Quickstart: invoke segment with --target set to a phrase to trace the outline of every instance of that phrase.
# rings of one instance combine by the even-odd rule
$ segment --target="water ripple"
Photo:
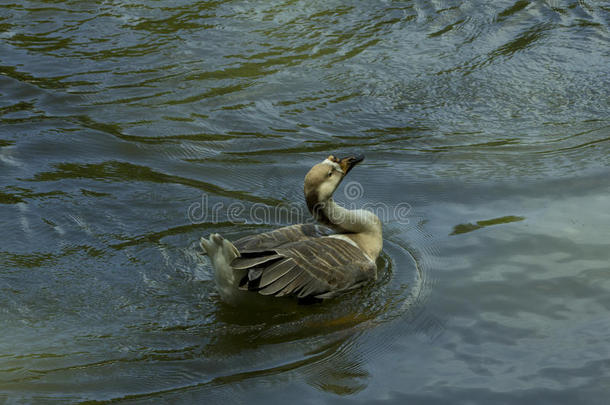
[[[0,250],[0,319],[4,325],[0,346],[0,398],[14,395],[23,401],[126,401],[254,398],[263,391],[267,400],[407,398],[417,402],[480,398],[507,402],[547,395],[538,388],[544,385],[577,402],[590,402],[608,361],[602,357],[608,307],[607,251],[602,244],[607,221],[608,115],[608,6],[594,1],[470,1],[318,2],[294,0],[259,2],[197,1],[30,1],[0,5],[0,222],[8,232]],[[302,179],[310,166],[328,154],[364,153],[368,159],[349,175],[365,189],[361,203],[410,204],[408,222],[386,221],[379,281],[326,304],[305,307],[286,300],[239,312],[223,304],[215,290],[212,270],[198,248],[197,238],[215,231],[234,238],[295,222],[282,219],[231,221],[226,211],[206,221],[193,221],[188,210],[197,204],[276,207],[291,204],[303,208]],[[588,352],[575,346],[572,341],[587,341]]]

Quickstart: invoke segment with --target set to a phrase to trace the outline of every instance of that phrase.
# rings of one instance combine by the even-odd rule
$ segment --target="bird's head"
[[[359,155],[340,158],[331,155],[323,161],[313,166],[305,177],[304,187],[304,191],[308,207],[312,211],[313,205],[326,201],[331,198],[333,194],[343,179],[351,169],[364,160],[364,155]]]

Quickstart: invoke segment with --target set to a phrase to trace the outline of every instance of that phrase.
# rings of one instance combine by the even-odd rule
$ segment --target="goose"
[[[361,209],[349,210],[333,201],[333,194],[347,174],[365,158],[361,155],[340,158],[330,155],[323,161],[313,166],[304,178],[304,194],[308,210],[319,224],[302,224],[287,226],[268,232],[247,236],[232,242],[215,233],[206,238],[202,237],[200,243],[204,253],[209,257],[214,270],[214,279],[222,300],[234,304],[255,294],[276,297],[292,296],[304,301],[311,300],[317,302],[334,297],[346,291],[357,288],[377,277],[376,261],[382,249],[382,223],[373,212]]]

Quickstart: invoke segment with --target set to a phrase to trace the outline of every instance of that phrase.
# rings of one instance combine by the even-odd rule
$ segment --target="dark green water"
[[[0,326],[0,402],[159,401],[186,403],[354,403],[606,403],[610,392],[610,108],[610,5],[601,1],[355,1],[0,1]],[[251,213],[276,213],[279,207],[303,207],[302,180],[309,167],[331,154],[364,153],[367,160],[351,172],[336,198],[344,204],[382,204],[385,242],[378,283],[321,305],[301,306],[284,300],[254,308],[231,308],[218,300],[208,259],[199,255],[198,238],[216,231],[231,239],[309,218]]]

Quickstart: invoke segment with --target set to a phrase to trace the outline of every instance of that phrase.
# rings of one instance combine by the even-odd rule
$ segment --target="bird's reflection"
[[[219,357],[232,369],[237,368],[241,371],[229,377],[232,381],[295,372],[302,373],[306,382],[315,388],[341,395],[348,395],[364,389],[369,375],[361,361],[358,349],[358,336],[366,329],[372,326],[377,312],[355,311],[356,302],[362,298],[363,291],[323,304],[299,305],[296,301],[272,299],[246,308],[231,307],[219,301],[215,313],[214,333],[202,352],[204,357]]]

